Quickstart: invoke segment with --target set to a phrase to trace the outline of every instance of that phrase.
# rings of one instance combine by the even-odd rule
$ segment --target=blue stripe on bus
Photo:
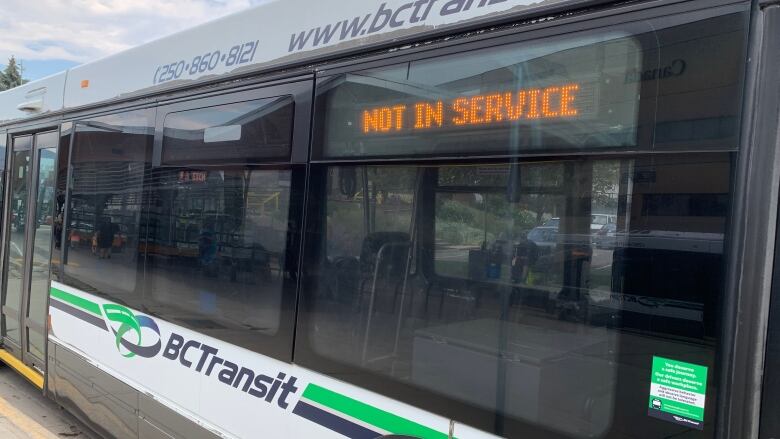
[[[382,434],[345,419],[300,400],[293,409],[293,413],[329,429],[352,439],[375,439],[383,435]]]

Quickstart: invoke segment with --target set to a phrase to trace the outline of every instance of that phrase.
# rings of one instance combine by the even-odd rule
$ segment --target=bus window
[[[555,258],[552,251],[558,243],[560,218],[563,214],[565,196],[563,184],[564,166],[547,164],[466,167],[462,166],[443,167],[439,169],[436,195],[434,271],[439,275],[444,276],[479,279],[520,277],[538,282],[560,285],[562,270],[559,258]],[[522,215],[517,216],[505,215],[518,205],[527,206]],[[513,261],[512,270],[498,268],[493,261]],[[529,267],[537,262],[544,272],[534,273]],[[511,180],[516,180],[511,187],[512,193],[507,192]],[[515,248],[514,242],[526,243]],[[492,271],[487,269],[488,265],[493,267]]]
[[[146,272],[145,310],[174,323],[240,346],[280,358],[290,358],[292,316],[289,309],[294,296],[300,206],[298,193],[303,189],[303,167],[232,165],[220,163],[240,161],[256,162],[267,154],[289,154],[291,141],[292,99],[264,99],[256,101],[183,111],[166,116],[163,143],[163,162],[185,162],[189,165],[166,166],[153,170],[149,189],[150,203],[145,240]]]
[[[723,246],[729,209],[733,152],[737,146],[746,14],[712,15],[695,22],[682,15],[530,41],[471,49],[318,78],[304,265],[305,274],[296,343],[296,362],[498,435],[512,437],[671,437],[683,430],[693,438],[714,436],[724,259]],[[674,365],[698,371],[692,409],[672,405],[653,368]]]
[[[141,243],[142,203],[144,179],[150,169],[154,127],[154,110],[138,110],[77,122],[71,161],[71,178],[63,261],[64,283],[90,293],[106,296],[116,302],[140,309],[142,301],[140,279],[143,273],[139,266],[142,262],[138,250]]]
[[[162,162],[167,165],[177,165],[195,163],[248,163],[271,159],[286,160],[290,154],[290,143],[292,132],[293,110],[293,99],[289,96],[284,97],[260,99],[168,114],[165,119],[164,126],[165,143],[163,147]]]
[[[282,299],[288,271],[295,267],[287,267],[288,226],[295,221],[290,216],[292,170],[262,170],[239,167],[165,168],[155,172],[152,193],[153,205],[150,209],[146,249],[148,289],[145,304],[149,312],[173,322],[223,340],[263,352],[263,341],[258,335],[272,336],[277,334],[282,316]]]
[[[674,19],[659,20],[482,49],[319,78],[315,112],[322,115],[316,124],[313,157],[324,159],[361,157],[491,155],[607,150],[733,149],[737,143],[742,71],[737,62],[724,65],[722,59],[744,59],[744,15],[731,14],[682,25]]]
[[[704,439],[716,437],[716,403],[724,398],[718,386],[723,375],[724,259],[737,154],[749,5],[732,4],[653,18],[655,12],[600,18],[567,33],[568,23],[556,29],[504,28],[427,45],[346,59],[329,59],[313,72],[317,92],[302,87],[315,113],[272,91],[251,91],[238,103],[227,90],[193,101],[178,98],[158,107],[74,121],[66,180],[56,187],[63,188],[61,250],[59,281],[207,336],[323,374],[442,417],[502,437],[600,438],[685,437]],[[302,141],[292,155],[293,117],[313,123],[310,152]],[[294,131],[309,140],[308,125]],[[30,198],[22,187],[17,201]]]
[[[652,437],[668,435],[678,427],[648,417],[646,403],[653,358],[671,358],[714,369],[718,309],[731,161],[727,153],[704,156],[636,157],[631,159],[479,164],[321,166],[312,177],[324,187],[323,200],[314,204],[312,232],[327,245],[307,262],[308,278],[302,314],[307,344],[300,343],[296,356],[306,366],[322,367],[338,376],[355,375],[361,384],[386,389],[388,379],[415,396],[414,403],[441,413],[456,407],[471,407],[469,422],[478,423],[481,415],[502,418],[506,435],[544,431],[584,437],[636,437],[636,431],[649,432]],[[615,230],[605,242],[593,230],[593,217],[614,218]],[[666,197],[675,211],[655,211],[649,207],[655,197]],[[714,413],[713,398],[707,398],[706,413]],[[650,168],[656,176],[652,182],[642,177]],[[438,406],[444,397],[454,406]],[[722,200],[726,205],[694,200]],[[714,395],[714,380],[706,385]]]

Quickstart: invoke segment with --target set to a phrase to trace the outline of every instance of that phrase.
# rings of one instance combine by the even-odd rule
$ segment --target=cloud
[[[45,60],[52,59],[72,61],[80,63],[91,61],[241,10],[267,0],[0,0],[0,63],[12,55],[24,60]]]

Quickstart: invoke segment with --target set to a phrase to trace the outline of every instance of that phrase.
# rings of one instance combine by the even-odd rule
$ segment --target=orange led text
[[[396,132],[404,130],[426,130],[440,128],[447,126],[473,126],[530,120],[572,118],[580,115],[577,106],[577,94],[580,88],[578,84],[572,83],[541,88],[530,88],[507,92],[500,92],[478,95],[459,97],[449,102],[441,101],[416,102],[408,106],[403,104],[366,109],[362,111],[362,133],[379,133]]]
[[[396,105],[391,107],[381,107],[363,111],[362,125],[364,133],[377,132],[388,132],[392,130],[399,131],[403,129],[404,113],[407,106],[401,105]]]

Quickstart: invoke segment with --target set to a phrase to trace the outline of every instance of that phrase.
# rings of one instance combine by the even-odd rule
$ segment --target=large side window
[[[226,341],[280,358],[290,358],[303,189],[305,180],[305,165],[288,165],[292,149],[294,102],[290,95],[196,108],[197,104],[185,103],[153,110],[138,110],[76,122],[74,132],[67,209],[59,209],[66,224],[63,246],[63,281],[74,287]],[[156,110],[164,113],[159,166],[152,166]]]
[[[223,97],[104,116],[75,123],[66,208],[58,206],[58,219],[67,224],[62,243],[55,239],[55,247],[63,247],[63,281],[67,284],[208,335],[279,358],[289,359],[291,354],[305,165],[290,165],[293,141],[294,96],[262,97],[262,92],[249,92],[258,99],[235,102]],[[160,150],[153,150],[156,112],[163,114]],[[159,157],[160,165],[153,165],[153,157]],[[309,111],[303,111],[300,118],[306,119]]]
[[[507,418],[504,434],[543,434],[535,427],[574,436],[634,437],[637,424],[661,437],[678,428],[648,416],[646,407],[654,358],[666,358],[715,369],[715,344],[722,286],[723,242],[729,198],[730,154],[703,156],[639,156],[632,159],[510,163],[385,166],[328,166],[314,172],[313,179],[325,188],[310,214],[317,218],[312,239],[327,242],[305,265],[314,275],[308,278],[302,318],[308,343],[299,349],[298,361],[372,386],[375,376],[392,379],[430,409],[451,414],[454,406],[442,401],[441,396],[475,408],[454,415],[471,424],[498,415]],[[531,185],[536,174],[561,181],[559,188]],[[715,409],[711,397],[702,409],[711,417]],[[367,191],[344,191],[351,187],[368,187]],[[703,384],[714,394],[714,380]],[[653,172],[656,178],[648,181],[645,172]],[[696,177],[707,174],[706,185]],[[537,426],[522,427],[518,420]]]
[[[290,352],[299,234],[301,193],[304,181],[303,166],[264,165],[265,160],[289,158],[292,139],[292,98],[270,98],[235,104],[222,105],[170,113],[164,119],[163,166],[153,171],[149,191],[149,212],[145,245],[147,282],[144,304],[147,311],[172,322],[244,347],[289,359]]]
[[[297,363],[504,437],[572,437],[631,438],[687,436],[693,438],[714,438],[724,283],[724,254],[742,78],[738,68],[716,69],[727,58],[730,66],[744,64],[745,14],[708,12],[708,17],[674,16],[604,29],[417,60],[322,78],[318,84],[312,171],[310,176],[301,304],[296,344]]]
[[[139,309],[142,304],[142,255],[138,252],[143,240],[142,231],[143,192],[144,180],[150,171],[154,129],[154,109],[144,109],[94,118],[76,123],[71,158],[71,175],[63,260],[64,282],[74,287],[95,294],[103,295],[114,301]]]
[[[508,154],[590,150],[729,149],[736,142],[740,108],[742,69],[735,63],[724,65],[721,58],[736,59],[744,57],[744,22],[736,15],[727,15],[683,26],[681,17],[635,22],[618,27],[469,51],[447,56],[412,61],[323,78],[318,81],[316,130],[313,153],[314,158],[389,157],[396,155],[429,156],[456,156],[462,154]]]

